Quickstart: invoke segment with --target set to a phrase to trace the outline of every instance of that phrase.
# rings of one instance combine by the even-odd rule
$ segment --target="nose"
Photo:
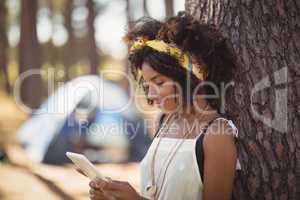
[[[155,84],[151,84],[151,82],[148,86],[148,95],[147,95],[149,100],[153,101],[155,103],[158,101],[159,97],[159,89]]]

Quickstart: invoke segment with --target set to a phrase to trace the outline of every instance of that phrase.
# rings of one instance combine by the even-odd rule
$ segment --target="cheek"
[[[160,97],[161,103],[163,103],[163,106],[166,107],[168,108],[166,109],[172,109],[172,107],[176,106],[177,102],[175,99],[177,94],[174,86],[168,85],[170,86],[165,86],[161,88],[159,95]]]
[[[161,99],[166,98],[170,99],[171,98],[175,96],[176,92],[174,86],[170,85],[165,86],[161,87],[161,89],[159,91],[159,95]]]

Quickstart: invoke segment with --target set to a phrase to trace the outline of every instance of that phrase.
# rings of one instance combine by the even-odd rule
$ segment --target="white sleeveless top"
[[[198,166],[196,155],[196,142],[199,136],[197,138],[191,139],[187,139],[169,138],[165,137],[161,139],[155,158],[155,183],[157,184],[159,193],[158,200],[202,200],[202,191],[203,185]],[[148,195],[146,189],[152,183],[151,170],[151,164],[154,151],[156,149],[159,139],[161,138],[155,137],[144,158],[140,164],[141,181],[140,188],[141,195],[148,199],[152,199]],[[170,150],[174,151],[174,148],[183,140],[185,140],[177,151],[169,165],[167,171],[166,170],[167,156],[171,154]],[[235,137],[237,137],[238,133],[237,129],[231,120],[227,120],[229,125],[233,128]],[[236,169],[241,168],[238,160]],[[157,179],[161,169],[162,172],[158,181]],[[162,184],[162,180],[165,172],[165,179]]]

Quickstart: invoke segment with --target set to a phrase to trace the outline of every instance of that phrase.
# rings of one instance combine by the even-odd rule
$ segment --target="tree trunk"
[[[8,47],[7,30],[7,25],[6,21],[7,19],[7,15],[6,0],[2,0],[0,3],[0,51],[0,69],[3,73],[4,80],[6,92],[9,94],[10,93],[10,89],[9,78],[7,68],[7,55]]]
[[[37,20],[36,18],[38,6],[37,0],[21,0],[21,19],[20,17],[21,24],[21,31],[19,47],[19,57],[20,77],[26,76],[23,82],[22,80],[20,91],[22,103],[30,107],[34,108],[38,107],[41,101],[42,93],[42,83],[40,73],[37,71],[40,70],[41,64],[41,56],[39,44],[37,38],[36,24]]]
[[[144,16],[149,16],[149,11],[147,5],[147,0],[143,0],[143,10]]]
[[[174,3],[173,0],[165,0],[165,10],[166,16],[167,18],[173,16],[174,14],[174,9],[173,6],[174,8],[173,3]]]
[[[130,4],[130,0],[126,0],[126,10],[127,26],[129,27],[126,27],[130,30],[131,29],[133,25],[133,20],[134,22],[133,18],[133,14],[132,12],[133,12],[131,7]],[[144,7],[146,4],[144,0],[144,2]]]
[[[127,29],[130,30],[131,30],[134,24],[133,15],[133,11],[130,5],[130,0],[126,0],[126,11],[127,25]],[[124,77],[120,80],[119,84],[127,93],[128,95],[130,92],[130,86],[127,78],[125,77]],[[143,0],[143,7],[145,16],[149,16],[148,9],[147,10],[146,0]],[[129,68],[128,63],[126,63],[124,71],[127,75],[129,72]],[[129,50],[129,44],[128,47],[128,52]]]
[[[76,54],[74,53],[76,52],[75,49],[76,48],[75,41],[74,31],[72,25],[72,12],[74,7],[73,2],[73,0],[69,0],[65,2],[64,14],[64,18],[65,26],[68,32],[68,39],[67,44],[66,44],[64,49],[65,51],[63,59],[64,59],[65,75],[65,79],[66,81],[70,79],[69,74],[69,70],[72,64],[74,64]]]
[[[299,199],[300,195],[300,109],[299,105],[300,99],[300,28],[300,2],[295,0],[278,0],[260,1],[250,0],[246,1],[230,0],[186,0],[186,8],[187,12],[202,22],[216,24],[231,41],[239,61],[239,66],[235,73],[235,85],[230,99],[226,105],[227,109],[234,118],[239,130],[239,137],[238,148],[242,171],[237,174],[234,191],[234,199],[277,199],[284,200]]]
[[[88,0],[87,3],[88,12],[89,12],[87,21],[88,27],[88,57],[90,62],[90,66],[91,74],[98,74],[99,59],[98,50],[96,45],[95,34],[95,29],[94,25],[96,14],[96,10],[95,5],[93,0]]]

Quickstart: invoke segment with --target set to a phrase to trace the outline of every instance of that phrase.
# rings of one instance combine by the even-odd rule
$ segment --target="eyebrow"
[[[158,74],[156,75],[149,80],[152,81],[162,75]]]

